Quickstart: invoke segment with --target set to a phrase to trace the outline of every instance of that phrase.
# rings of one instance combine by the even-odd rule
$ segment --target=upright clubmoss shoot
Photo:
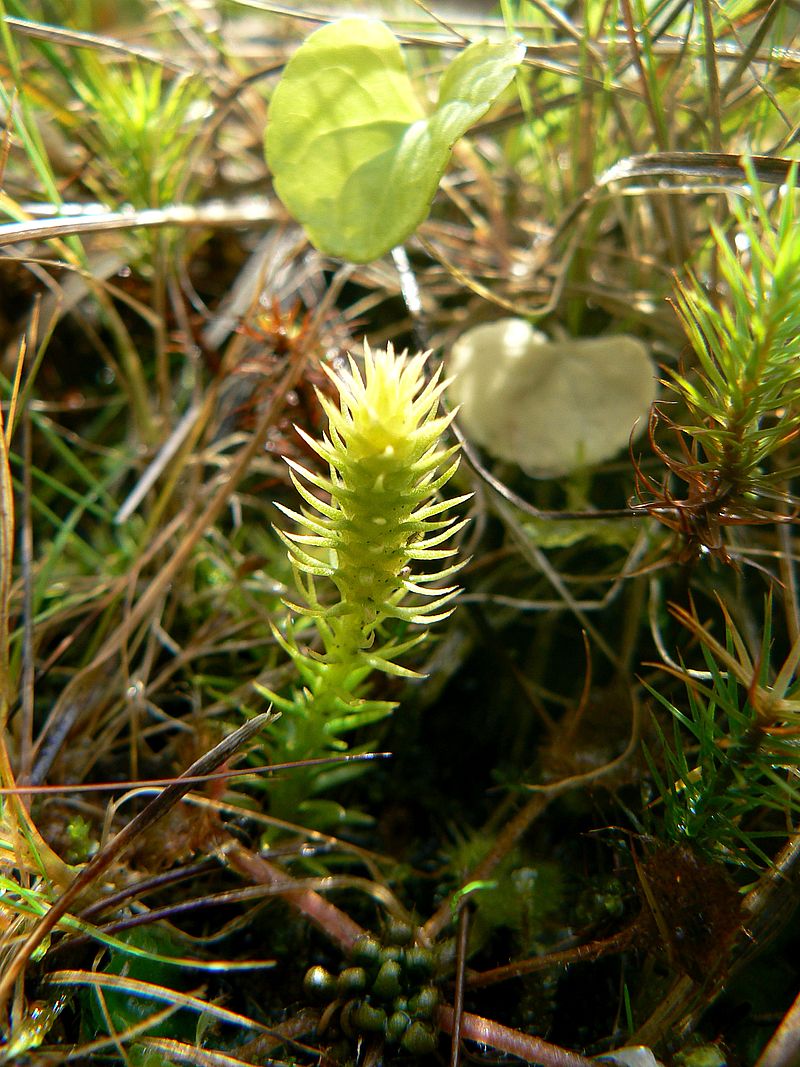
[[[304,504],[300,511],[277,505],[296,527],[277,531],[288,548],[300,601],[286,604],[292,613],[283,629],[275,629],[276,638],[295,663],[302,684],[288,696],[266,692],[283,716],[274,729],[271,755],[284,761],[316,757],[332,749],[346,749],[344,734],[389,715],[395,704],[363,697],[367,677],[375,670],[404,677],[416,674],[397,660],[426,637],[428,626],[449,616],[458,587],[443,584],[463,565],[455,561],[433,570],[417,569],[451,559],[457,552],[450,539],[464,524],[452,512],[467,496],[441,500],[438,494],[458,469],[458,445],[445,447],[440,442],[453,416],[437,413],[444,384],[438,370],[427,380],[423,370],[429,353],[396,354],[391,346],[374,352],[365,344],[363,375],[352,357],[343,371],[326,369],[339,393],[338,405],[323,395],[318,396],[330,423],[321,442],[298,430],[310,447],[329,465],[328,477],[320,476],[289,459],[292,481]],[[296,820],[307,798],[331,784],[338,774],[307,771],[270,783],[271,812]],[[320,650],[299,645],[296,634],[311,619],[318,632]],[[317,585],[326,581],[333,583],[332,598]],[[408,636],[408,627],[424,627]]]

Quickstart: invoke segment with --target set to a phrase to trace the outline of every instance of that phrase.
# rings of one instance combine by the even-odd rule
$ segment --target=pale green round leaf
[[[278,195],[321,251],[358,263],[376,259],[409,236],[426,216],[455,142],[486,111],[511,80],[523,56],[525,47],[512,41],[493,44],[484,40],[468,46],[448,67],[441,81],[438,105],[427,118],[412,88],[400,45],[387,26],[377,20],[357,17],[341,19],[314,32],[291,58],[271,100],[264,148]]]
[[[459,405],[458,420],[467,437],[499,459],[513,461],[533,477],[553,478],[606,461],[628,445],[632,434],[646,428],[649,410],[656,393],[657,371],[643,342],[625,335],[551,341],[521,318],[506,318],[474,327],[459,337],[447,358],[447,372],[454,377],[448,388],[448,399],[453,406]]]

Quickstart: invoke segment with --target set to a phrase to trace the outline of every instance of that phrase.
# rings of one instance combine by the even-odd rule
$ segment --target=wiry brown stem
[[[226,857],[231,866],[252,881],[259,884],[285,886],[280,895],[339,946],[345,954],[349,953],[358,937],[365,933],[364,929],[344,912],[314,890],[294,888],[291,877],[279,867],[247,849],[236,841],[226,851]]]
[[[596,1067],[593,1061],[577,1053],[567,1050],[536,1037],[504,1026],[492,1020],[466,1012],[461,1017],[461,1037],[488,1045],[498,1051],[517,1056],[529,1064],[539,1064],[545,1067]],[[437,1011],[436,1021],[441,1030],[451,1034],[455,1023],[453,1007],[443,1004]]]

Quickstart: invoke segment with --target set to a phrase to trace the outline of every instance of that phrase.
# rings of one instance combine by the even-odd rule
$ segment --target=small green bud
[[[354,994],[362,993],[366,990],[368,980],[366,972],[362,967],[348,967],[341,971],[337,980],[337,991],[340,996],[350,996]]]
[[[405,946],[411,942],[414,932],[413,927],[408,923],[395,919],[391,919],[387,927],[386,936],[387,942],[392,945]]]
[[[405,1011],[397,1010],[391,1014],[387,1020],[385,1031],[386,1042],[397,1043],[402,1039],[411,1022],[410,1016]]]
[[[321,966],[317,965],[310,968],[304,976],[303,985],[306,995],[310,1000],[329,1001],[334,999],[337,993],[337,982],[333,975]]]
[[[413,1055],[428,1055],[435,1050],[437,1043],[436,1033],[431,1026],[415,1020],[408,1027],[401,1040],[401,1047]]]
[[[437,988],[431,984],[420,988],[417,994],[411,997],[408,1002],[409,1010],[415,1017],[423,1019],[431,1019],[439,1002],[439,994]]]
[[[373,984],[373,992],[382,999],[389,1000],[401,993],[401,981],[402,969],[399,962],[387,959],[381,966]]]
[[[365,1001],[361,1001],[355,1009],[350,1017],[351,1024],[360,1032],[376,1033],[383,1032],[387,1022],[387,1016],[385,1010],[375,1006]]]
[[[366,968],[377,967],[381,961],[381,945],[377,940],[369,935],[363,935],[356,940],[352,948],[351,956],[353,963],[360,965]]]
[[[433,972],[434,964],[434,959],[431,951],[421,946],[413,945],[406,949],[405,956],[405,967],[410,977],[417,979],[430,977]]]

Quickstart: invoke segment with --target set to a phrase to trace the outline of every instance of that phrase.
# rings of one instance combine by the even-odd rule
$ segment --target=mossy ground
[[[310,1003],[302,979],[311,965],[339,973],[357,924],[387,941],[390,916],[411,922],[434,951],[437,997],[492,1022],[481,1042],[466,1041],[464,1058],[505,1055],[508,1027],[523,1058],[534,1059],[530,1035],[587,1055],[638,1042],[677,1064],[754,1063],[792,1005],[800,982],[793,882],[797,811],[793,669],[783,678],[786,715],[765,716],[759,693],[777,684],[800,630],[796,569],[797,400],[753,412],[752,434],[786,430],[732,502],[713,467],[713,435],[682,392],[662,392],[662,422],[602,469],[541,481],[471,450],[451,494],[472,492],[460,607],[410,663],[425,680],[379,679],[368,696],[401,704],[394,717],[353,737],[353,750],[391,752],[391,758],[329,771],[340,778],[307,810],[317,829],[271,822],[269,775],[248,773],[274,758],[268,734],[249,740],[231,775],[197,783],[95,878],[38,946],[24,944],[75,879],[175,777],[266,705],[262,689],[288,693],[295,673],[272,633],[294,591],[274,502],[297,506],[283,457],[319,464],[292,426],[318,437],[326,423],[313,388],[329,389],[320,365],[369,343],[431,348],[437,361],[466,326],[515,312],[552,335],[632,334],[648,343],[667,380],[680,371],[696,387],[703,371],[669,299],[690,268],[713,309],[732,299],[711,224],[738,250],[742,278],[751,270],[733,207],[757,178],[768,217],[776,219],[798,129],[797,14],[792,3],[514,3],[445,16],[468,36],[513,29],[529,46],[519,83],[457,149],[429,219],[406,247],[423,309],[405,301],[395,260],[354,268],[318,256],[273,196],[261,148],[270,92],[288,53],[313,25],[306,12],[228,4],[6,0],[0,69],[6,134],[1,146],[3,223],[86,204],[143,209],[182,203],[195,210],[194,226],[91,231],[66,221],[59,237],[4,244],[0,320],[7,471],[1,494],[0,661],[4,706],[0,946],[6,1063],[227,1063],[380,1061],[383,1041],[326,1001]],[[386,12],[423,81],[460,39],[416,6]],[[387,1059],[420,1059],[424,1044],[388,1044]],[[779,1031],[763,1064],[793,1062]],[[709,634],[750,669],[738,674],[703,637]],[[262,220],[242,223],[243,198],[256,197]],[[436,1015],[438,1056],[447,1055],[445,1016]],[[211,199],[224,205],[222,223],[203,212]],[[742,152],[756,154],[756,174],[743,172]],[[753,211],[754,235],[766,235],[765,216]],[[125,943],[143,952],[126,968]]]

